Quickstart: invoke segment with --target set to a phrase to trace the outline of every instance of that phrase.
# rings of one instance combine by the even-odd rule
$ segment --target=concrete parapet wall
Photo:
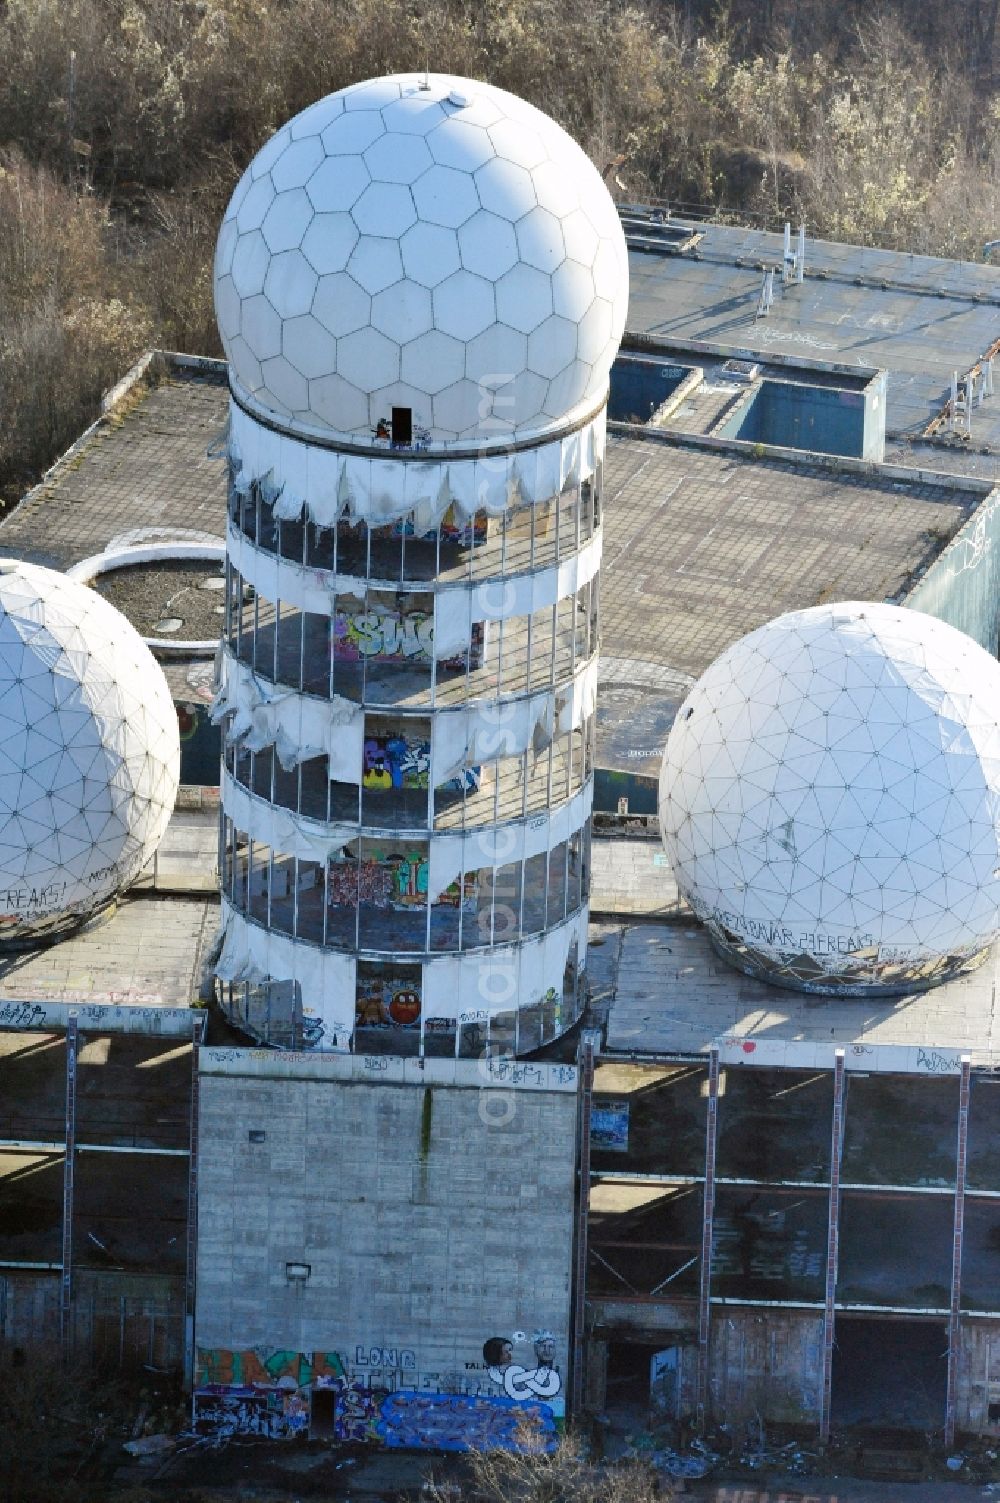
[[[576,1094],[578,1073],[574,1065],[535,1063],[500,1059],[494,1060],[414,1059],[388,1055],[358,1055],[237,1048],[202,1048],[199,1059],[201,1074],[248,1077],[279,1081],[313,1081],[329,1084],[364,1082],[376,1086],[399,1085],[448,1086],[469,1089],[495,1088]]]
[[[1000,490],[994,490],[948,543],[901,602],[908,607],[926,612],[964,631],[989,652],[996,655],[1000,646]]]
[[[82,1030],[112,1033],[116,1032],[190,1038],[199,1012],[191,1008],[145,1007],[136,1005],[111,1005],[29,1000],[0,1000],[0,1029],[65,1032],[70,1015],[75,1015]]]

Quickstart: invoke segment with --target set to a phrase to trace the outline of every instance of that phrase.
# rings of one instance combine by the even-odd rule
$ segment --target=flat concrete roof
[[[196,1001],[201,983],[202,959],[218,928],[218,902],[207,898],[145,893],[131,889],[111,917],[60,942],[0,961],[0,1001],[75,1001],[122,1005],[177,1007]]]
[[[895,436],[887,440],[883,462],[888,465],[918,468],[996,482],[1000,480],[1000,442],[995,446],[979,443],[976,437],[969,443],[959,438],[924,441]]]
[[[224,459],[207,455],[222,433],[227,417],[227,391],[221,363],[154,356],[155,385],[142,375],[130,386],[121,382],[118,400],[109,402],[105,412],[0,523],[0,553],[64,571],[110,547],[154,540],[158,531],[174,539],[224,542],[226,522],[226,472]],[[213,663],[208,658],[175,658],[162,664],[175,701],[207,702],[212,696]]]
[[[1000,281],[996,267],[807,239],[804,283],[783,289],[777,277],[774,303],[767,317],[755,317],[764,269],[781,266],[783,243],[781,235],[736,227],[699,223],[700,240],[694,250],[679,255],[631,249],[628,333],[721,344],[767,356],[779,355],[885,369],[889,372],[887,426],[889,432],[921,433],[949,398],[952,372],[966,373],[1000,337]],[[1000,446],[1000,394],[973,414],[973,442]]]
[[[102,551],[113,541],[131,541],[137,529],[166,528],[172,537],[185,532],[225,541],[226,483],[224,460],[207,456],[208,446],[219,438],[227,417],[227,394],[223,374],[212,369],[213,361],[207,367],[171,365],[154,386],[141,380],[83,436],[0,523],[0,552],[63,571]]]
[[[52,945],[0,959],[0,1026],[17,1017],[16,1010],[4,1010],[4,1003],[56,1001],[171,1008],[188,1006],[198,998],[205,956],[218,929],[217,808],[211,805],[200,811],[175,810],[154,862],[142,873],[111,916]]]
[[[601,583],[603,655],[598,703],[599,765],[656,776],[667,729],[687,688],[731,642],[784,611],[838,599],[899,599],[983,500],[981,487],[958,488],[878,469],[825,466],[811,461],[754,456],[731,445],[711,446],[656,435],[610,438],[605,471],[605,536]]]
[[[1000,1065],[1000,1021],[996,1007],[1000,969],[1000,945],[975,973],[932,989],[892,998],[823,998],[770,985],[739,973],[716,955],[706,933],[677,894],[676,885],[659,841],[594,837],[593,846],[593,912],[605,918],[593,936],[601,940],[592,982],[597,981],[607,1010],[606,1050],[613,1054],[687,1056],[705,1053],[716,1043],[725,1063],[777,1067],[832,1068],[836,1048],[844,1048],[847,1068],[933,1075],[958,1073],[960,1054],[968,1052],[975,1066]]]

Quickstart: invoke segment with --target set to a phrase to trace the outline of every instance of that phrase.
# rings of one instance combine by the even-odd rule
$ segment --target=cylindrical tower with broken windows
[[[221,829],[224,937],[217,970],[229,1015],[269,1044],[446,1057],[531,1051],[562,1033],[579,1015],[586,942],[605,406],[609,373],[625,321],[628,261],[616,210],[599,175],[570,137],[534,107],[484,83],[428,75],[379,79],[328,96],[284,127],[261,151],[238,184],[220,231],[215,299],[231,383],[227,607],[216,715],[225,725]]]

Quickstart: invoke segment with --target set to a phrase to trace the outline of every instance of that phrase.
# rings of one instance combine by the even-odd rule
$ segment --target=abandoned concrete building
[[[55,1340],[97,1360],[180,1370],[202,1425],[432,1447],[507,1443],[527,1409],[547,1435],[583,1410],[740,1425],[753,1416],[819,1431],[863,1423],[1000,1436],[1000,1096],[993,1002],[1000,951],[973,973],[897,996],[819,996],[743,975],[722,961],[680,891],[657,831],[657,782],[667,731],[694,681],[738,638],[784,612],[847,599],[902,604],[958,627],[996,657],[1000,604],[1000,399],[991,393],[1000,301],[990,269],[696,223],[620,204],[631,287],[602,448],[593,413],[544,412],[529,441],[560,447],[559,466],[459,527],[444,506],[419,535],[385,516],[326,520],[272,479],[295,434],[253,435],[237,402],[241,470],[233,470],[226,362],[153,351],[107,399],[102,416],[0,525],[0,552],[93,582],[154,646],[178,710],[182,789],[160,850],[110,915],[51,946],[19,951],[0,963],[0,1339],[25,1349]],[[487,758],[468,707],[487,676],[524,675],[508,756]],[[323,590],[340,592],[384,632],[371,659],[319,633]],[[508,970],[515,951],[514,990],[484,1009],[465,1006],[471,964]],[[391,414],[377,462],[404,465],[417,418],[397,392]],[[337,450],[346,465],[373,463],[359,434]],[[516,936],[491,920],[501,899],[518,914]],[[428,603],[448,657],[426,649]],[[475,614],[498,580],[505,604]],[[496,830],[518,828],[506,854]]]

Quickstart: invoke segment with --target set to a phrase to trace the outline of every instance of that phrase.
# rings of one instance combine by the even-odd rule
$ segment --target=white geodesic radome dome
[[[920,612],[884,604],[844,602],[785,614],[732,645],[702,676],[681,706],[667,742],[661,773],[659,808],[664,843],[681,890],[723,954],[743,970],[803,990],[857,993],[906,990],[935,983],[979,963],[1000,929],[1000,664],[963,632]]]
[[[135,877],[156,849],[173,809],[179,776],[178,720],[163,672],[128,620],[87,586],[45,568],[8,560],[0,563],[0,943],[53,936],[103,907]]]
[[[615,206],[594,164],[562,128],[533,106],[489,84],[435,75],[409,75],[363,82],[322,99],[287,124],[260,150],[235,189],[220,231],[215,264],[215,309],[235,384],[253,403],[302,429],[368,442],[395,408],[410,408],[416,445],[531,437],[602,401],[625,321],[628,290],[627,249]]]

